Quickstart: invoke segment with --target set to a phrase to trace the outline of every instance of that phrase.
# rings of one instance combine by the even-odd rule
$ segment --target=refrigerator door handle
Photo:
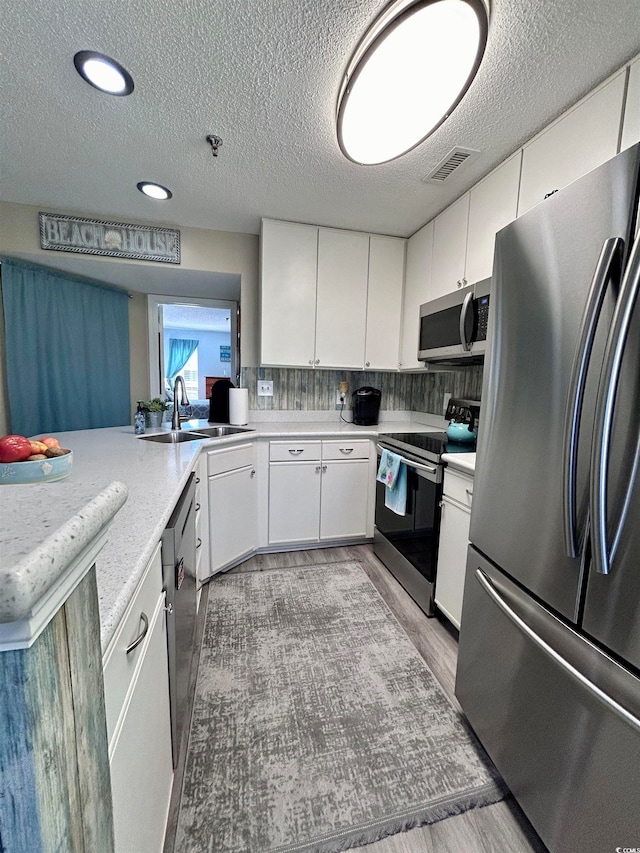
[[[578,441],[587,375],[597,328],[608,285],[616,271],[620,273],[624,241],[619,237],[609,237],[604,243],[595,270],[586,304],[571,371],[565,415],[563,435],[563,498],[565,549],[567,556],[575,558],[581,553],[577,535],[576,490]]]
[[[473,291],[469,291],[466,295],[464,299],[460,315],[459,328],[461,344],[464,351],[469,351],[471,348],[471,343],[467,340],[465,328],[467,316],[474,296]]]
[[[528,625],[505,600],[495,588],[485,573],[478,567],[475,571],[475,577],[485,592],[512,623],[547,656],[553,659],[556,664],[574,680],[590,693],[602,704],[640,732],[640,719],[617,702],[570,663]]]
[[[623,278],[605,350],[595,409],[595,422],[591,456],[590,489],[590,503],[592,556],[595,570],[605,575],[610,573],[613,549],[609,548],[607,538],[608,492],[607,486],[610,448],[616,399],[622,363],[633,312],[640,288],[640,231],[635,240]],[[621,518],[616,542],[625,519]]]

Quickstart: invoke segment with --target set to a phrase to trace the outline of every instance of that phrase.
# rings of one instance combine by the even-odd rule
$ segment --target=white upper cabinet
[[[320,228],[318,243],[317,299],[316,312],[316,344],[315,365],[323,367],[348,368],[362,368],[364,363],[369,253],[369,235],[361,233]]]
[[[469,210],[469,192],[465,194],[435,218],[434,225],[432,270],[428,294],[428,300],[437,298],[448,293],[465,284],[465,267]]]
[[[377,236],[371,236],[369,246],[369,268],[366,331],[365,368],[375,370],[394,370],[398,368],[406,242],[402,239]]]
[[[312,365],[315,355],[316,283],[318,247],[318,227],[268,220],[263,220],[261,246],[261,364],[283,366]]]
[[[624,116],[621,144],[621,151],[635,143],[640,141],[640,57],[632,63],[629,69],[629,74]]]
[[[521,151],[503,163],[470,191],[466,257],[465,278],[469,284],[488,278],[492,274],[495,237],[496,233],[516,218],[520,177]]]
[[[564,187],[614,156],[618,150],[626,74],[624,69],[604,85],[586,98],[524,147],[518,208],[518,217],[543,200],[549,194]]]
[[[432,267],[434,223],[430,222],[413,235],[407,242],[406,255],[406,269],[403,305],[402,328],[400,354],[400,368],[406,370],[416,369],[425,366],[417,360],[419,328],[419,309],[421,304],[427,301]]]

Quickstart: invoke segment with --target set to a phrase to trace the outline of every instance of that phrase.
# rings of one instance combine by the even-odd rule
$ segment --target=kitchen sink
[[[161,443],[172,444],[196,440],[200,440],[206,437],[202,434],[193,432],[181,431],[173,431],[169,432],[165,432],[153,435],[145,435],[138,437],[143,440]]]
[[[253,429],[249,428],[229,426],[214,426],[216,427],[197,428],[197,434],[209,437],[219,437],[231,435],[239,433],[255,431]]]

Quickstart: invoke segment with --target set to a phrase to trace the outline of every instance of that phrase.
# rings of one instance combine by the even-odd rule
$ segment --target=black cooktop
[[[379,440],[402,450],[412,452],[416,455],[438,461],[442,453],[464,453],[476,451],[476,442],[456,442],[449,439],[446,432],[412,433],[395,433],[379,434]]]

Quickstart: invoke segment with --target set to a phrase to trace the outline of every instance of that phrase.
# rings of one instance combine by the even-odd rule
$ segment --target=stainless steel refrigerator
[[[640,298],[640,243],[638,231],[640,148],[638,144],[546,200],[497,234],[470,537],[455,692],[473,728],[543,841],[553,853],[601,853],[640,846]]]

